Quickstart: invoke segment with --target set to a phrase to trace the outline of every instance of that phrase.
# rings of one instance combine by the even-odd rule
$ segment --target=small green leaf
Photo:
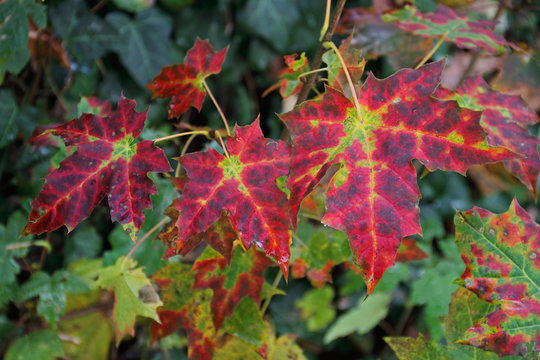
[[[365,334],[377,325],[387,315],[391,299],[391,294],[385,293],[373,293],[364,301],[360,300],[357,306],[339,317],[335,323],[329,328],[324,337],[324,343],[328,344],[337,338],[342,337],[355,332],[359,334]]]
[[[235,336],[244,341],[257,345],[261,345],[263,338],[264,332],[267,327],[256,304],[252,298],[245,296],[236,307],[230,317],[225,319],[222,328],[224,331]]]
[[[115,265],[104,268],[100,270],[100,274],[96,284],[103,289],[113,289],[115,296],[115,304],[113,312],[113,317],[115,328],[116,340],[118,344],[126,334],[134,335],[134,328],[136,315],[147,317],[160,322],[156,309],[162,304],[151,283],[140,267],[136,268],[137,264],[133,259],[121,257],[116,261]]]

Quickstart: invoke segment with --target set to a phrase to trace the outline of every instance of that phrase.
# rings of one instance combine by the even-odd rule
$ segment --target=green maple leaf
[[[162,304],[158,296],[153,289],[152,283],[146,276],[141,268],[136,268],[137,263],[130,258],[120,257],[114,265],[101,269],[97,281],[97,285],[104,289],[112,289],[115,296],[115,302],[113,314],[117,344],[126,334],[134,335],[134,331],[135,319],[137,315],[147,317],[160,322],[156,309]]]

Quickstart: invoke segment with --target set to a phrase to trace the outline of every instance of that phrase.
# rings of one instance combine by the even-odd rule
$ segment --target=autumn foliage
[[[318,301],[332,302],[334,291],[329,285],[341,270],[352,277],[359,274],[366,284],[354,316],[362,317],[362,302],[374,297],[379,301],[368,306],[384,308],[373,325],[366,325],[366,333],[388,314],[391,295],[376,290],[397,264],[423,260],[432,253],[421,239],[426,232],[421,217],[419,177],[440,170],[464,175],[472,166],[501,163],[501,170],[521,181],[533,199],[537,196],[540,139],[529,130],[539,122],[537,114],[518,96],[498,92],[479,75],[465,79],[454,91],[443,87],[441,81],[448,60],[435,60],[434,54],[444,41],[463,48],[495,54],[517,51],[518,47],[493,31],[494,21],[474,20],[441,4],[426,14],[412,5],[368,15],[397,30],[433,40],[433,50],[414,67],[401,69],[382,79],[365,70],[370,56],[355,48],[354,32],[338,46],[323,39],[320,45],[326,67],[316,73],[305,54],[285,56],[277,81],[263,93],[267,97],[276,89],[284,100],[300,96],[309,76],[324,82],[311,98],[277,115],[285,130],[281,140],[264,137],[260,116],[248,124],[230,126],[210,87],[226,62],[229,46],[216,51],[209,41],[197,38],[181,63],[165,65],[146,86],[154,101],[166,102],[167,118],[177,125],[174,133],[159,137],[142,136],[149,110],[136,111],[138,102],[121,94],[115,112],[109,104],[93,97],[85,99],[85,112],[70,121],[37,130],[28,141],[34,146],[64,146],[66,158],[50,167],[19,236],[41,235],[65,227],[71,233],[106,197],[112,221],[120,224],[133,243],[132,250],[94,272],[84,268],[58,279],[40,275],[50,287],[63,285],[66,292],[95,294],[95,305],[103,292],[113,297],[112,308],[100,315],[110,320],[116,345],[136,331],[136,316],[149,318],[150,339],[153,344],[180,332],[186,335],[189,359],[268,359],[305,358],[294,334],[278,334],[266,312],[273,297],[287,291],[287,285],[279,286],[280,280],[307,278]],[[515,198],[507,211],[499,215],[478,207],[455,214],[455,242],[466,270],[456,282],[460,287],[453,295],[438,338],[385,337],[399,359],[433,358],[448,359],[464,356],[537,356],[540,351],[540,228]],[[165,260],[150,277],[132,256],[137,247],[156,231],[167,248],[158,255]],[[150,229],[144,225],[162,180],[170,182],[174,198]],[[214,102],[224,128],[212,128],[184,120]],[[301,310],[317,320],[307,327],[320,330],[329,324],[315,306],[310,309],[307,294]],[[42,294],[36,312],[47,319],[53,330],[66,320],[52,314]],[[366,16],[366,9],[348,8],[341,29],[354,23],[355,16]],[[196,137],[205,138],[206,149],[189,152],[189,145]],[[16,299],[21,302],[41,294],[28,284],[27,291]],[[173,155],[167,141],[184,140],[184,148]],[[325,334],[325,343],[342,335],[337,327]],[[470,319],[461,318],[457,307],[469,307]],[[20,271],[12,266],[10,284]],[[277,276],[273,284],[267,283],[268,273]],[[65,297],[58,313],[64,314],[66,301]],[[69,284],[83,282],[82,289]],[[303,230],[310,238],[300,239]]]

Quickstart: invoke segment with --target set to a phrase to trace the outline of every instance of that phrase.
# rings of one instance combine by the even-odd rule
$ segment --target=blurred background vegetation
[[[325,0],[170,0],[68,0],[62,1],[6,0],[0,3],[0,354],[10,349],[25,349],[18,339],[47,347],[36,350],[41,359],[54,357],[58,340],[69,358],[156,359],[185,359],[185,334],[178,333],[150,346],[147,320],[140,321],[135,337],[114,346],[111,330],[101,316],[72,317],[69,313],[85,307],[78,278],[92,272],[92,260],[101,259],[106,266],[132,249],[131,238],[119,227],[108,222],[108,207],[104,201],[85,222],[68,235],[65,227],[43,236],[18,238],[30,209],[30,202],[36,196],[50,167],[55,166],[67,155],[64,147],[32,148],[26,141],[37,127],[65,122],[79,115],[81,97],[93,96],[116,103],[122,95],[137,100],[139,111],[151,106],[142,139],[151,139],[171,134],[184,124],[221,128],[219,115],[208,99],[200,114],[193,108],[179,119],[167,120],[167,100],[153,99],[145,87],[166,65],[181,63],[197,37],[209,40],[216,50],[230,46],[221,74],[207,80],[231,124],[248,125],[260,114],[263,131],[267,137],[280,138],[284,127],[275,114],[291,107],[275,92],[261,98],[263,91],[277,81],[277,75],[283,67],[282,55],[305,52],[310,61],[317,50],[325,9]],[[513,197],[539,220],[539,209],[530,192],[499,165],[472,168],[467,177],[452,173],[437,172],[425,174],[419,165],[423,237],[417,238],[420,247],[430,256],[422,260],[398,264],[388,270],[372,296],[362,303],[366,290],[361,277],[343,265],[332,270],[333,283],[317,288],[304,278],[280,283],[287,296],[275,296],[268,311],[277,333],[294,333],[309,359],[394,359],[394,355],[383,341],[383,336],[416,336],[419,332],[434,340],[444,341],[439,318],[447,313],[451,293],[458,288],[452,283],[465,269],[453,240],[453,218],[455,211],[480,206],[495,212],[505,211]],[[466,75],[482,73],[496,89],[522,95],[533,109],[540,110],[540,42],[538,36],[540,9],[539,1],[489,1],[445,0],[440,2],[480,19],[499,18],[496,30],[523,50],[498,57],[460,49],[451,44],[443,44],[433,59],[448,58],[442,84],[452,88]],[[433,45],[431,41],[419,39],[379,20],[381,12],[402,3],[400,1],[347,1],[346,8],[365,7],[362,17],[342,23],[334,39],[339,43],[354,28],[353,43],[362,50],[369,61],[365,70],[383,78],[403,67],[412,67]],[[351,257],[344,234],[316,225],[304,217],[295,236],[292,254],[316,263],[332,257],[339,263]],[[155,225],[177,193],[165,177],[153,176],[160,193],[153,197],[154,210],[147,210],[143,233]],[[149,276],[162,267],[164,246],[158,241],[146,241],[133,255]],[[184,139],[165,146],[168,157],[178,156]],[[418,0],[415,5],[427,13],[436,7],[434,0]],[[194,151],[217,145],[197,138],[188,149]],[[322,241],[331,248],[322,260],[316,250]],[[56,338],[46,331],[59,318]],[[75,346],[70,337],[78,336],[85,346]],[[45,274],[36,291],[36,273]],[[529,129],[538,136],[539,126]]]

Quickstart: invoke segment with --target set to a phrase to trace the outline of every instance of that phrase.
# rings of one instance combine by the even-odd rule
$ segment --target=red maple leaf
[[[154,97],[167,98],[171,97],[171,101],[168,110],[169,118],[179,117],[191,106],[196,107],[200,112],[206,93],[203,83],[204,79],[213,74],[218,74],[225,59],[228,47],[216,52],[208,41],[197,38],[193,48],[187,51],[183,64],[178,64],[170,66],[164,67],[159,75],[157,75],[147,87],[152,93]]]
[[[113,221],[119,222],[135,241],[144,219],[143,210],[152,206],[150,195],[157,193],[155,186],[147,176],[147,172],[167,172],[171,169],[165,154],[150,141],[134,142],[143,129],[147,111],[135,112],[136,101],[122,97],[115,112],[108,117],[86,114],[69,122],[45,131],[61,138],[67,146],[77,146],[77,151],[62,162],[59,168],[54,170],[47,175],[44,186],[32,204],[32,210],[22,234],[39,234],[57,229],[64,224],[70,231],[89,215],[95,206],[107,195]]]
[[[438,88],[435,94],[436,97],[445,100],[457,100],[460,106],[474,110],[483,111],[481,123],[488,135],[488,143],[495,146],[504,146],[513,151],[526,156],[520,159],[505,161],[504,164],[508,170],[527,186],[536,198],[538,175],[540,168],[540,157],[538,151],[540,140],[529,133],[528,126],[536,124],[539,120],[537,114],[518,96],[509,95],[491,90],[490,86],[479,76],[466,79],[460,87],[455,92],[442,88]]]
[[[280,265],[286,276],[288,272],[288,264],[290,255],[289,244],[291,236],[286,194],[279,189],[276,183],[277,178],[288,174],[290,161],[290,147],[288,143],[264,138],[257,119],[252,125],[235,128],[235,136],[227,139],[227,145],[230,155],[230,159],[210,148],[207,152],[192,153],[183,156],[179,160],[189,179],[185,186],[185,192],[177,207],[181,215],[178,219],[177,225],[179,230],[180,241],[184,241],[195,234],[207,231],[219,218],[224,209],[228,212],[231,223],[246,248],[253,244],[265,250],[267,255],[274,257]]]
[[[329,87],[320,99],[303,103],[290,112],[279,115],[291,131],[293,142],[293,153],[289,180],[291,219],[294,226],[301,201],[309,194],[331,165],[339,164],[340,168],[333,177],[327,192],[326,211],[323,222],[347,233],[355,261],[360,265],[370,293],[387,268],[393,265],[400,240],[407,236],[420,233],[418,200],[420,195],[416,179],[416,172],[410,161],[416,157],[431,170],[442,169],[464,173],[469,165],[516,158],[515,154],[506,149],[489,147],[485,142],[483,131],[479,124],[480,113],[460,108],[453,101],[439,101],[430,97],[439,82],[444,63],[437,62],[425,66],[418,70],[405,69],[384,80],[378,80],[371,74],[358,92],[359,112],[351,100],[335,89]]]
[[[303,83],[300,79],[300,75],[309,70],[309,66],[307,58],[305,57],[305,53],[302,53],[298,59],[298,54],[293,54],[284,56],[286,67],[279,72],[278,76],[280,80],[278,82],[266,89],[262,95],[263,97],[274,90],[279,88],[280,95],[285,99],[300,92],[302,87]]]

